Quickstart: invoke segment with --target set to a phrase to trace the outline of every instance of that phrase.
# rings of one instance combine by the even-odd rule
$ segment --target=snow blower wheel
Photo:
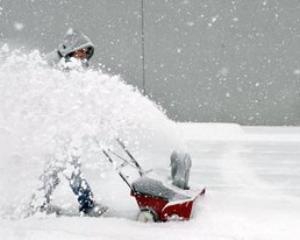
[[[150,209],[144,208],[145,209],[141,209],[137,216],[137,221],[146,223],[147,222],[155,222],[159,219],[158,218],[154,211]]]

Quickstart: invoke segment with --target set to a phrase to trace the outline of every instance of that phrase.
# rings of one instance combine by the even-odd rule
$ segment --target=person
[[[52,195],[60,180],[59,176],[62,175],[66,178],[72,191],[77,198],[79,205],[79,212],[86,215],[93,216],[99,216],[108,209],[106,207],[95,202],[91,188],[87,181],[82,174],[80,160],[80,154],[77,147],[62,141],[62,145],[67,145],[60,147],[63,149],[61,153],[65,157],[51,156],[47,163],[43,173],[40,177],[41,184],[33,195],[30,203],[31,215],[37,212],[54,213],[52,212],[59,213],[60,208],[51,204]],[[93,55],[94,51],[94,45],[87,36],[80,32],[70,29],[69,28],[61,44],[52,52],[44,57],[50,66],[62,68],[62,70],[70,70],[70,65],[67,64],[76,61],[80,63],[82,67],[88,67],[88,62]]]
[[[90,39],[84,34],[71,28],[65,33],[65,35],[62,43],[58,45],[58,48],[46,55],[45,60],[50,66],[57,67],[61,68],[63,70],[67,70],[72,69],[72,63],[78,63],[85,68],[89,67],[89,61],[92,57],[94,53],[94,46]]]

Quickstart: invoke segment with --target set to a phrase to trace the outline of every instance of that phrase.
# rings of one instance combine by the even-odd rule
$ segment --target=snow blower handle
[[[121,177],[123,181],[127,184],[130,189],[132,190],[132,186],[131,185],[128,181],[126,177],[123,175],[121,171],[118,171],[119,176]],[[102,150],[103,154],[106,156],[110,163],[111,162],[113,165],[114,163],[114,161],[113,160],[108,153],[104,150]]]
[[[133,156],[128,150],[123,142],[118,138],[116,140],[122,148],[126,153],[137,168],[139,173],[139,174],[141,177],[145,175],[145,172],[144,171],[137,161]]]

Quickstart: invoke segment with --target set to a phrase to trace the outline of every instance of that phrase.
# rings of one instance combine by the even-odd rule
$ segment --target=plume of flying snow
[[[127,84],[118,76],[112,76],[104,73],[99,69],[63,71],[48,66],[39,51],[33,51],[29,53],[19,50],[10,50],[7,45],[3,45],[0,49],[0,169],[6,169],[11,174],[3,174],[0,180],[4,183],[14,179],[18,179],[15,184],[23,180],[25,185],[28,178],[36,179],[41,172],[45,162],[50,155],[59,160],[63,161],[72,149],[79,151],[81,155],[83,164],[94,166],[99,164],[99,159],[105,162],[104,158],[100,158],[102,148],[117,148],[115,138],[122,138],[135,155],[152,167],[162,160],[152,156],[164,156],[164,166],[168,163],[171,151],[176,147],[178,138],[175,129],[175,123],[168,119],[160,107],[141,94],[137,89]],[[1,193],[7,191],[5,184],[0,184]],[[22,179],[22,173],[26,168],[26,172]],[[35,166],[29,169],[25,166]],[[13,193],[17,196],[17,192]],[[8,200],[4,197],[4,201]]]

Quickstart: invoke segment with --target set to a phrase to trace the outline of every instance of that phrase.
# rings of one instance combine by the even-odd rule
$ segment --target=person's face
[[[87,59],[87,50],[85,49],[78,49],[80,50],[76,50],[72,55],[72,57],[82,60]]]

